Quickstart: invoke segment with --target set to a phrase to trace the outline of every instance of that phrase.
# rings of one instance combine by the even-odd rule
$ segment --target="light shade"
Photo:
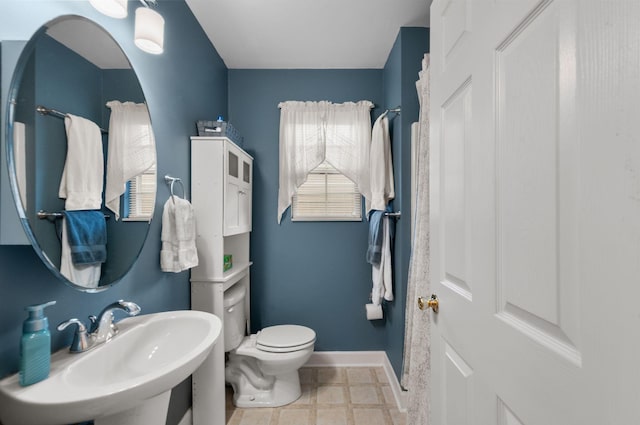
[[[127,17],[127,0],[89,0],[90,4],[97,10],[107,16],[120,19]]]
[[[149,8],[141,7],[135,11],[135,37],[134,41],[137,47],[148,53],[155,54],[160,54],[163,52],[164,34],[164,20],[160,14]]]

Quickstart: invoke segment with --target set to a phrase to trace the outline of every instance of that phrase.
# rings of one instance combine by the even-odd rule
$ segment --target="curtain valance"
[[[371,125],[370,110],[374,105],[369,101],[350,102],[337,104],[328,101],[312,102],[289,101],[278,104],[281,110],[280,131],[278,218],[279,224],[285,210],[290,206],[291,200],[297,189],[306,179],[308,174],[325,160],[356,184],[360,193],[367,196],[369,189],[369,147],[371,139]]]

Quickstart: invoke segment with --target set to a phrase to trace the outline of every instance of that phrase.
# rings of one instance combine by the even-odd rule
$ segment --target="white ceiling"
[[[383,68],[401,26],[427,27],[429,23],[429,7],[432,0],[185,0],[229,69],[336,69]]]
[[[50,24],[47,30],[48,35],[86,59],[101,69],[129,69],[130,65],[127,58],[118,45],[104,29],[86,19],[73,17],[60,19]]]

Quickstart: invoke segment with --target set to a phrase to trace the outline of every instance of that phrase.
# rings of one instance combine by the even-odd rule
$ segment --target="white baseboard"
[[[305,365],[308,367],[383,367],[388,380],[398,408],[402,412],[406,412],[407,400],[407,393],[401,389],[400,385],[388,357],[384,351],[322,351],[313,353]],[[192,410],[188,409],[178,425],[192,425]]]
[[[405,412],[407,404],[407,393],[401,389],[400,384],[396,376],[388,357],[384,351],[322,351],[313,353],[305,365],[308,367],[383,367],[385,372],[398,407],[401,412]]]

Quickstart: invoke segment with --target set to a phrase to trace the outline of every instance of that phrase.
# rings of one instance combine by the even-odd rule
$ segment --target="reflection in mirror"
[[[123,277],[135,262],[144,244],[155,204],[156,186],[156,160],[155,141],[144,96],[137,77],[119,46],[103,28],[83,17],[65,16],[48,23],[34,35],[20,58],[9,95],[9,133],[7,151],[12,188],[22,222],[35,250],[44,262],[61,280],[77,289],[92,292],[103,290]],[[105,192],[110,202],[105,204]]]

